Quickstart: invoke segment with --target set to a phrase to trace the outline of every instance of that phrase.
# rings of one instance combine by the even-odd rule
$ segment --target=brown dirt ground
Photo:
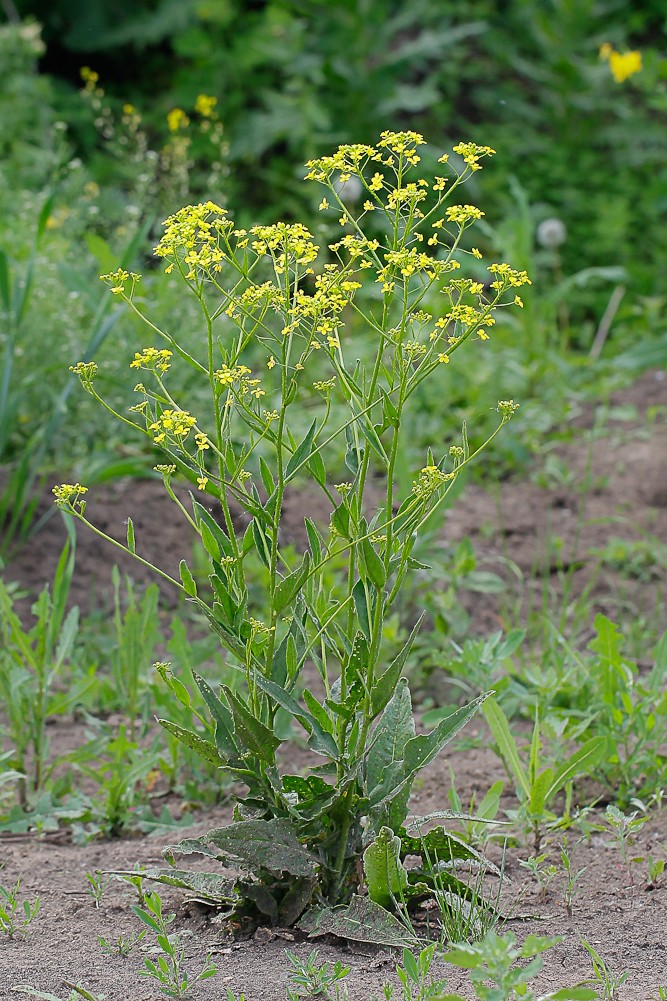
[[[540,600],[545,580],[558,601],[562,567],[570,567],[575,594],[589,587],[593,610],[624,616],[654,616],[665,625],[664,588],[667,567],[658,557],[649,579],[630,581],[607,568],[602,575],[594,552],[612,537],[655,540],[656,548],[667,539],[667,378],[655,371],[612,398],[608,421],[592,435],[595,407],[582,414],[576,436],[556,449],[562,471],[554,485],[542,486],[537,482],[505,482],[491,492],[470,484],[447,518],[445,533],[450,542],[470,535],[480,560],[491,567],[507,556],[520,569],[515,595],[524,611]],[[3,942],[0,951],[0,1001],[18,996],[10,988],[21,983],[68,997],[62,979],[83,982],[90,991],[106,993],[108,1001],[153,1001],[161,995],[138,972],[144,961],[140,950],[126,959],[102,954],[96,936],[114,939],[139,927],[130,909],[130,889],[116,881],[109,886],[98,910],[86,891],[84,874],[97,869],[130,868],[159,861],[161,841],[151,838],[72,846],[64,833],[56,837],[0,836],[1,882],[7,887],[20,875],[26,897],[41,896],[41,909],[28,939]],[[651,893],[645,889],[646,863],[634,865],[634,886],[617,851],[599,832],[578,843],[572,833],[573,866],[584,868],[570,918],[565,911],[560,873],[545,898],[517,861],[531,853],[527,847],[508,851],[504,911],[532,917],[507,922],[520,938],[529,932],[563,935],[562,943],[545,955],[545,969],[535,985],[545,991],[589,977],[591,965],[579,939],[588,939],[615,972],[629,970],[629,978],[615,996],[624,1001],[652,1001],[667,982],[667,877]],[[288,931],[260,929],[251,940],[231,942],[211,915],[166,889],[163,896],[177,912],[176,927],[185,933],[186,954],[196,969],[210,948],[217,953],[218,975],[197,987],[193,997],[206,1001],[225,997],[228,986],[251,1001],[282,1001],[287,970],[284,948],[306,955],[313,943],[291,939]],[[123,518],[133,516],[139,550],[174,574],[179,559],[189,554],[190,542],[181,523],[173,523],[160,483],[133,481],[97,490],[88,508],[93,521],[123,539]],[[446,806],[450,765],[464,803],[474,791],[480,796],[502,772],[497,758],[483,746],[450,751],[424,773],[413,794],[412,809],[420,814]],[[326,942],[317,943],[322,960],[342,959],[352,970],[348,983],[352,1001],[368,1001],[393,974],[394,959],[384,950]],[[108,599],[110,570],[117,552],[86,533],[79,533],[73,598],[86,612]],[[63,540],[59,518],[52,518],[32,544],[20,553],[4,574],[33,593],[50,579]],[[667,859],[667,809],[647,821],[632,852],[639,856]],[[475,627],[483,631],[503,625],[503,608],[493,596],[474,597]],[[300,544],[304,506],[313,516],[315,500],[296,494],[289,502],[287,536]],[[473,996],[456,970],[449,968],[447,988]],[[200,832],[224,819],[219,812],[203,819],[194,832]],[[555,536],[562,540],[558,562],[548,555]],[[483,722],[475,721],[465,736],[483,735]],[[149,580],[133,565],[124,565],[138,581]],[[558,861],[554,842],[547,850]],[[636,650],[646,660],[650,650]],[[502,806],[513,805],[508,793]]]

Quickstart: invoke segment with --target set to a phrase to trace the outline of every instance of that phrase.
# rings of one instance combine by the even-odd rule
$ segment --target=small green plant
[[[385,132],[375,146],[349,145],[308,164],[307,179],[325,185],[322,213],[330,210],[344,230],[319,267],[319,249],[302,223],[240,228],[213,202],[183,208],[168,219],[156,253],[199,304],[205,339],[175,337],[143,315],[139,276],[120,269],[105,276],[114,293],[162,342],[137,352],[129,367],[143,373],[130,418],[114,409],[99,392],[95,362],[73,365],[85,391],[163,456],[159,471],[167,493],[199,537],[211,571],[206,585],[198,582],[184,559],[177,578],[155,567],[161,578],[182,592],[209,621],[240,681],[236,690],[224,683],[218,691],[196,673],[194,679],[212,720],[192,730],[166,718],[159,721],[170,734],[248,790],[237,800],[233,824],[167,850],[167,857],[198,851],[237,870],[235,882],[209,873],[228,905],[251,907],[259,918],[347,934],[361,924],[382,941],[405,942],[403,925],[387,911],[401,894],[413,903],[423,894],[429,874],[403,866],[405,853],[425,856],[419,841],[402,833],[414,777],[451,741],[478,709],[484,694],[440,720],[428,734],[416,734],[410,691],[402,675],[420,626],[417,622],[397,654],[386,657],[382,631],[407,575],[424,566],[411,555],[424,526],[444,503],[459,475],[512,417],[518,404],[500,400],[495,429],[473,447],[466,431],[441,454],[429,449],[403,490],[395,482],[405,422],[420,384],[445,372],[456,351],[475,340],[483,351],[498,310],[523,306],[518,291],[530,278],[505,262],[489,264],[490,285],[458,275],[467,256],[478,262],[482,253],[468,244],[467,231],[482,214],[474,205],[446,204],[493,150],[464,141],[439,158],[443,174],[432,181],[415,175],[424,139],[414,132]],[[305,518],[308,548],[301,555],[282,544],[281,521],[286,496],[308,480],[329,508],[328,526]],[[280,772],[278,755],[287,724],[301,727],[320,763],[305,776]],[[169,385],[172,362],[191,372],[209,396],[195,417]],[[477,857],[475,851],[440,828],[428,847],[438,862]],[[87,518],[82,484],[55,486],[56,503],[108,540]],[[373,336],[374,354],[363,363],[345,337],[347,316]],[[193,496],[188,508],[177,496],[171,481],[180,475],[214,506],[214,513]],[[142,562],[133,522],[128,518],[126,544],[113,543]],[[340,178],[360,184],[365,200],[357,207],[340,189]],[[318,684],[304,687],[304,666],[315,668]],[[364,858],[370,899],[358,894]],[[251,356],[265,359],[261,377],[250,370]],[[254,567],[264,565],[261,591],[255,586]],[[331,568],[343,565],[345,574],[332,580]],[[343,458],[346,479],[334,484]],[[247,516],[243,526],[234,513],[240,506]],[[465,888],[450,874],[450,890]],[[170,881],[169,873],[153,872],[152,878]]]
[[[417,954],[408,948],[404,948],[402,954],[402,962],[396,965],[396,973],[401,985],[401,1001],[437,1001],[445,996],[442,992],[446,986],[446,979],[434,977],[431,969],[438,949],[437,943],[431,943]],[[388,1001],[394,998],[395,992],[393,985],[386,983],[383,988],[383,998]]]
[[[443,955],[444,961],[471,971],[472,986],[479,1001],[512,1001],[519,998],[530,1001],[592,1001],[598,996],[595,991],[583,986],[564,987],[537,997],[527,984],[544,967],[540,954],[551,948],[559,942],[559,938],[548,938],[531,935],[518,947],[514,934],[509,933],[501,937],[494,931],[490,931],[484,940],[473,945],[460,944]],[[466,1001],[461,994],[440,995],[441,1001]],[[525,965],[516,965],[517,961],[528,960]]]
[[[538,884],[540,893],[542,897],[547,897],[549,890],[551,884],[558,873],[558,867],[554,864],[548,861],[547,853],[543,853],[538,856],[531,856],[526,860],[520,860],[519,865],[530,873]]]
[[[486,845],[490,837],[497,833],[497,828],[506,822],[496,820],[504,784],[501,780],[494,782],[478,803],[474,792],[465,808],[455,786],[453,773],[450,769],[451,785],[448,798],[453,812],[457,817],[457,827],[463,839],[480,848]]]
[[[635,841],[635,836],[641,829],[648,819],[646,815],[640,815],[638,809],[627,815],[613,804],[609,804],[605,810],[604,821],[607,829],[613,835],[610,843],[618,847],[630,881],[630,886],[634,889],[635,883],[633,865],[644,861],[643,856],[634,856],[630,853]]]
[[[144,961],[144,969],[139,972],[157,983],[160,992],[170,998],[186,998],[194,984],[212,977],[217,973],[217,968],[209,954],[202,969],[192,977],[184,967],[185,949],[180,943],[177,935],[168,931],[168,926],[173,922],[175,915],[164,915],[162,907],[162,901],[158,893],[153,891],[145,897],[145,907],[133,905],[132,909],[138,918],[156,935],[159,952],[155,962],[147,956]]]
[[[318,962],[318,953],[314,949],[304,960],[286,949],[286,955],[292,967],[289,973],[287,995],[290,1001],[298,1001],[303,998],[320,998],[324,1001],[343,1001],[347,996],[347,991],[340,983],[346,979],[350,971],[350,967],[345,967],[341,961],[336,961],[333,965],[327,962]]]
[[[593,979],[587,982],[597,985],[597,996],[609,1001],[618,997],[617,991],[629,977],[629,972],[625,971],[619,974],[614,973],[592,945],[582,938],[581,943],[589,954],[593,969]]]
[[[659,859],[655,860],[650,856],[647,861],[646,889],[652,890],[656,888],[662,877],[665,870],[665,859]]]
[[[588,773],[605,754],[606,742],[603,737],[593,737],[577,749],[559,766],[544,765],[541,755],[542,748],[539,716],[536,710],[528,761],[523,761],[505,714],[494,699],[490,698],[484,704],[483,711],[499,752],[509,776],[514,779],[520,803],[516,816],[519,823],[531,833],[535,852],[539,852],[545,826],[559,823],[558,819],[548,807],[556,797],[565,790],[575,776]]]
[[[111,876],[104,877],[100,870],[91,873],[87,872],[84,874],[87,882],[87,891],[93,899],[95,908],[99,909],[103,896],[111,881]]]
[[[108,955],[117,955],[123,958],[127,958],[137,947],[143,940],[147,933],[147,929],[143,929],[139,933],[133,932],[126,934],[120,933],[115,941],[111,941],[100,935],[98,937],[98,941],[102,952]]]
[[[67,602],[74,565],[74,536],[70,523],[68,540],[63,549],[54,575],[52,588],[44,587],[32,609],[36,621],[27,631],[13,608],[15,598],[0,579],[0,692],[6,717],[6,731],[13,748],[10,764],[21,775],[17,780],[19,805],[25,809],[34,795],[42,791],[47,777],[57,763],[57,759],[49,758],[47,723],[49,717],[66,713],[72,709],[95,681],[87,675],[67,687],[67,691],[58,691],[56,683],[61,677],[73,649],[78,630],[78,610],[76,606],[67,611]]]
[[[27,938],[29,927],[39,912],[41,902],[39,897],[32,903],[26,899],[20,904],[19,900],[20,882],[20,877],[12,887],[6,887],[0,884],[0,933],[10,939],[20,934]]]
[[[559,847],[561,861],[565,875],[563,886],[564,901],[568,916],[572,917],[573,911],[573,903],[576,892],[576,886],[586,869],[586,867],[575,869],[572,864],[572,860],[566,836],[564,836]]]

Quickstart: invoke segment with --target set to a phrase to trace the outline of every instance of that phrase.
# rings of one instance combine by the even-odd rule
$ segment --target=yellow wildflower
[[[188,117],[184,111],[178,107],[172,109],[167,115],[167,121],[168,127],[171,132],[178,132],[180,129],[185,128],[189,125],[189,121]]]
[[[206,118],[210,118],[214,111],[215,106],[218,102],[216,97],[201,94],[196,98],[195,105],[195,111],[203,117]]]

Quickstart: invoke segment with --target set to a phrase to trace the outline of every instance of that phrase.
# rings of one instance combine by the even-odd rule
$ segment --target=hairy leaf
[[[365,851],[363,856],[364,870],[370,898],[387,909],[391,908],[395,901],[400,899],[402,892],[408,884],[408,877],[400,859],[401,847],[401,839],[388,828],[383,826],[376,838]]]

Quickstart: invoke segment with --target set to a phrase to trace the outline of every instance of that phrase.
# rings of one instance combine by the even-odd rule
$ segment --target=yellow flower
[[[189,125],[189,120],[185,112],[179,108],[173,108],[167,115],[167,121],[168,127],[171,132],[176,132]]]
[[[141,368],[158,373],[164,373],[170,368],[170,359],[173,353],[167,349],[157,349],[153,347],[143,349],[141,352],[135,352],[134,359],[130,364],[130,368]]]
[[[641,52],[635,50],[624,53],[613,51],[610,53],[609,60],[610,69],[614,78],[617,83],[622,83],[628,78],[642,69],[642,57]]]
[[[208,482],[208,477],[204,476],[197,477],[197,482],[198,490],[202,491],[205,489]]]
[[[195,111],[203,117],[208,118],[212,116],[216,103],[217,105],[217,98],[207,95],[199,94],[195,102]]]
[[[88,488],[78,483],[74,484],[61,484],[53,487],[52,491],[55,496],[55,502],[58,507],[66,509],[79,507],[81,515],[85,509],[85,501],[81,500],[82,495],[88,492]]]

